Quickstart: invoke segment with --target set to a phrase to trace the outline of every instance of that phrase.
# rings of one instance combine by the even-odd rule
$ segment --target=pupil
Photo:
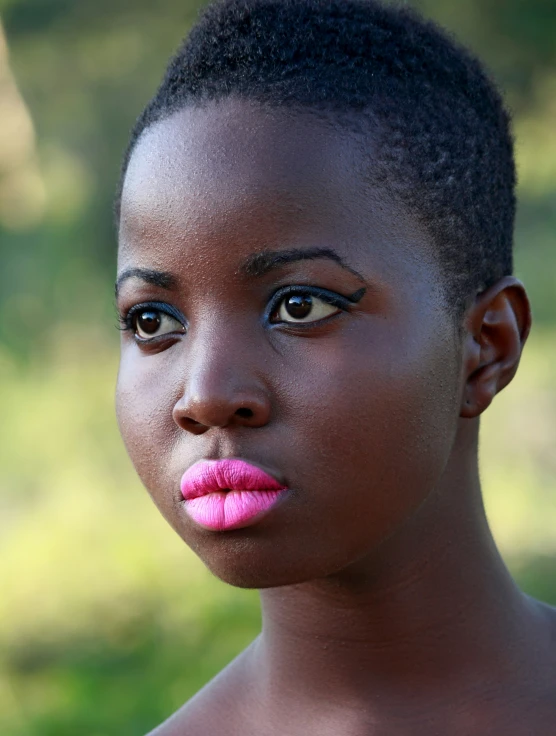
[[[155,311],[145,311],[138,316],[137,323],[137,327],[142,331],[148,334],[154,334],[160,326],[161,320],[159,313]]]
[[[305,295],[294,295],[289,297],[286,303],[286,310],[290,316],[296,319],[301,319],[306,317],[310,314],[312,307],[312,300],[311,296]]]

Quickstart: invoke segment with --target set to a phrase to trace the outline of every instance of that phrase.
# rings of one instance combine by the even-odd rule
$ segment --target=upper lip
[[[215,491],[230,490],[244,491],[267,490],[282,490],[287,488],[282,482],[258,465],[240,458],[228,458],[217,460],[202,460],[190,466],[183,475],[180,484],[182,496],[187,500],[193,499]]]

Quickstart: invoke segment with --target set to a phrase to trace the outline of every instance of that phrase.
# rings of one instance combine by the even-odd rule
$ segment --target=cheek
[[[134,346],[124,348],[122,352],[116,391],[116,410],[120,431],[129,455],[139,476],[146,487],[154,495],[157,488],[168,487],[168,456],[176,442],[176,436],[179,431],[172,418],[172,411],[179,394],[179,385],[172,386],[173,382],[168,376],[162,358],[163,354],[146,357],[135,354]],[[161,507],[160,499],[154,497],[155,503]],[[160,376],[167,376],[163,381]]]
[[[331,549],[344,549],[346,557],[353,556],[378,543],[407,518],[435,487],[447,463],[457,427],[458,407],[458,374],[455,357],[450,360],[446,342],[433,336],[423,343],[422,334],[418,344],[385,332],[373,334],[372,342],[357,335],[340,349],[321,354],[320,360],[307,360],[305,381],[290,392],[288,404],[295,410],[296,457],[312,459],[298,464],[300,472],[296,478],[302,488],[312,488],[322,512],[313,532],[320,533]]]

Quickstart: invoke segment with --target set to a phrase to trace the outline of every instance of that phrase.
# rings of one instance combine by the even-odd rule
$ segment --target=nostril
[[[240,408],[236,410],[235,414],[240,417],[248,419],[253,417],[253,412],[251,409],[247,408]]]
[[[189,416],[182,415],[181,412],[174,412],[174,420],[180,429],[193,434],[198,435],[202,434],[208,430],[209,426],[198,421]]]
[[[195,420],[189,417],[187,417],[183,419],[182,420],[183,423],[190,427],[196,427],[203,426],[202,423]]]

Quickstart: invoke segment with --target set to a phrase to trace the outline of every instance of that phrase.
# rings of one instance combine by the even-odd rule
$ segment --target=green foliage
[[[7,68],[0,63],[0,191],[0,512],[0,733],[6,736],[123,735],[143,734],[181,704],[257,634],[259,618],[256,594],[230,589],[210,576],[157,514],[132,471],[117,432],[112,403],[118,345],[111,299],[116,247],[110,206],[129,128],[158,83],[168,55],[175,48],[197,12],[198,2],[99,0],[0,0],[0,14],[8,36],[11,70],[28,111],[8,95]],[[554,516],[556,424],[556,313],[553,302],[556,291],[556,140],[554,133],[556,89],[556,4],[550,0],[419,0],[418,6],[450,28],[487,60],[514,108],[521,184],[517,242],[517,272],[529,285],[537,324],[516,382],[496,402],[485,418],[482,472],[490,518],[498,540],[519,581],[532,593],[556,604]],[[18,166],[26,173],[25,185],[9,207],[4,206],[2,185]],[[37,136],[18,148],[27,121],[32,120]]]

